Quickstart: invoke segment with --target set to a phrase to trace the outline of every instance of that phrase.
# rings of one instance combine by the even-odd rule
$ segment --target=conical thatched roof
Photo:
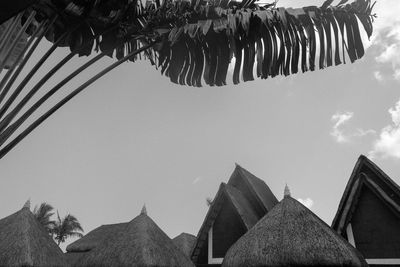
[[[177,236],[172,240],[175,245],[188,257],[190,258],[192,250],[195,244],[197,238],[193,235],[186,233],[181,233],[181,234]]]
[[[241,266],[368,266],[361,254],[313,213],[297,201],[289,196],[287,196],[268,213],[251,229],[236,242],[228,251],[224,259],[222,266],[228,267]]]
[[[172,241],[155,223],[151,218],[144,213],[141,214],[128,223],[125,229],[109,239],[89,252],[76,266],[108,266],[112,267],[135,266],[194,266],[190,260],[174,245]]]
[[[66,264],[63,253],[47,232],[36,219],[29,209],[30,208],[24,206],[21,210],[7,217],[0,220],[0,266],[66,266]]]
[[[119,232],[123,231],[126,227],[127,223],[119,223],[116,224],[103,225],[91,231],[85,235],[81,238],[70,244],[66,248],[66,252],[87,252],[93,249],[102,244],[106,240],[115,235]]]

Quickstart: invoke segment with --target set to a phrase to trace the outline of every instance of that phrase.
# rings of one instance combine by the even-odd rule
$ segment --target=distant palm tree
[[[39,205],[41,206],[36,205],[33,211],[33,213],[36,218],[45,229],[50,233],[52,233],[52,231],[55,225],[55,221],[50,219],[54,214],[54,212],[52,212],[54,209],[51,205],[45,202],[44,202]]]
[[[70,214],[67,214],[62,220],[60,217],[57,210],[57,216],[58,220],[55,223],[55,225],[52,232],[55,240],[56,240],[57,244],[59,245],[65,241],[68,237],[81,237],[84,235],[83,234],[79,232],[83,232],[83,229],[80,224],[76,217]]]

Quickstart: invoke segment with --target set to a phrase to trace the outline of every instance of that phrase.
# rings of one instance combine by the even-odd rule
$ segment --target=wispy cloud
[[[309,209],[311,209],[312,205],[313,207],[314,202],[311,198],[307,198],[303,199],[299,198],[297,200]]]
[[[392,122],[381,130],[379,137],[373,144],[373,149],[369,153],[369,157],[373,158],[378,157],[392,157],[400,159],[400,98],[394,107],[389,109],[388,111],[391,117]]]
[[[381,82],[382,81],[384,80],[382,73],[379,71],[374,71],[374,73],[373,73],[376,80]]]
[[[348,142],[354,137],[362,137],[371,134],[375,134],[376,132],[374,130],[370,129],[366,130],[359,128],[350,132],[345,133],[343,127],[349,120],[353,118],[354,114],[353,112],[338,112],[333,115],[332,115],[331,119],[334,123],[330,134],[334,137],[335,141],[339,143],[344,143]]]
[[[199,176],[195,178],[192,182],[193,185],[199,183],[202,179],[203,181],[203,177],[201,176]]]
[[[349,141],[348,137],[344,135],[344,133],[342,129],[342,125],[344,124],[352,118],[354,114],[353,112],[346,112],[342,113],[338,112],[333,115],[332,115],[331,119],[334,123],[333,128],[330,134],[335,138],[336,142],[341,143],[347,142]]]

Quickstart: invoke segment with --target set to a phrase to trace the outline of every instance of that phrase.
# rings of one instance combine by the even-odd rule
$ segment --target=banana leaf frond
[[[159,64],[162,73],[169,77],[172,82],[200,87],[203,79],[207,85],[225,85],[229,64],[234,56],[233,81],[236,85],[240,80],[247,81],[254,79],[253,72],[263,79],[280,75],[287,75],[319,69],[346,63],[346,59],[353,63],[364,55],[364,48],[361,36],[360,24],[370,38],[373,29],[372,24],[373,17],[371,13],[373,5],[367,0],[358,0],[349,4],[340,3],[336,6],[330,6],[331,1],[326,1],[324,5],[320,7],[312,6],[294,9],[290,8],[259,7],[235,9],[223,9],[219,7],[202,6],[198,9],[196,20],[173,28],[159,50]]]

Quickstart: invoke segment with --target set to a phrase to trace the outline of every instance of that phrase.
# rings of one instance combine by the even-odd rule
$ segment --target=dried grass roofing
[[[181,234],[172,239],[173,243],[188,257],[190,258],[192,250],[197,238],[193,235],[186,233],[181,233]]]
[[[119,232],[124,230],[127,224],[128,223],[120,223],[116,224],[103,225],[91,231],[83,237],[77,240],[66,247],[66,252],[85,252],[90,251],[109,238],[109,236],[113,236]]]
[[[29,209],[29,207],[25,207],[13,214],[0,220],[0,266],[67,266],[63,253],[45,229],[39,223]]]
[[[86,254],[75,266],[95,266],[99,267],[104,266],[116,267],[131,266],[194,266],[192,262],[176,247],[172,241],[155,223],[150,217],[142,213],[127,224],[125,228],[121,231],[112,236],[110,236],[100,244]]]
[[[278,204],[251,229],[236,242],[228,251],[225,256],[222,267],[249,266],[368,266],[361,254],[313,213],[296,200],[287,195],[282,201]]]

